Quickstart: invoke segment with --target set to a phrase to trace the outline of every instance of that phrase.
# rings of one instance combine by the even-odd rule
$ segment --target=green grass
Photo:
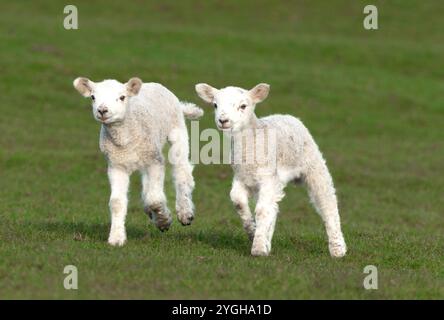
[[[444,177],[444,44],[442,40],[444,1],[373,1],[379,8],[379,31],[365,31],[362,26],[364,1],[170,1],[147,4],[137,1],[117,4],[106,1],[74,1],[79,10],[79,31],[63,30],[63,4],[54,1],[2,2],[0,13],[0,132],[0,298],[176,298],[226,298],[327,299],[444,298]],[[229,200],[231,169],[227,166],[195,166],[195,188],[196,219],[191,227],[183,227],[176,221],[168,233],[159,233],[142,212],[139,176],[133,175],[127,224],[128,244],[122,248],[111,248],[106,242],[109,227],[107,166],[98,148],[99,125],[92,119],[88,101],[81,98],[71,85],[77,75],[94,79],[115,78],[124,81],[134,76],[164,84],[181,98],[203,105],[194,92],[194,83],[206,82],[218,87],[229,85],[251,87],[262,81],[272,85],[270,97],[256,109],[258,114],[287,113],[300,117],[311,131],[327,159],[337,187],[344,232],[349,249],[348,256],[340,260],[330,259],[322,223],[309,203],[303,188],[287,187],[274,237],[272,255],[266,259],[249,256],[249,243]],[[379,269],[379,290],[363,290],[363,268],[371,263]],[[72,263],[79,269],[79,291],[65,291],[63,268]],[[214,127],[211,108],[200,122],[201,129]],[[174,202],[174,190],[168,173],[167,192],[171,208]]]

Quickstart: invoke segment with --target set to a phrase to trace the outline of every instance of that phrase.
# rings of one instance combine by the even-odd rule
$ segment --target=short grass
[[[63,1],[8,1],[0,5],[0,298],[60,298],[65,299],[106,298],[179,299],[202,298],[329,299],[444,298],[444,175],[444,44],[442,40],[444,2],[403,0],[373,1],[379,8],[379,31],[365,31],[362,26],[364,1],[266,1],[150,1],[74,1],[79,10],[79,31],[63,30]],[[88,103],[72,87],[72,79],[81,75],[94,79],[115,78],[125,81],[132,76],[163,83],[181,98],[201,104],[194,92],[194,83],[207,82],[219,87],[233,84],[249,88],[262,81],[272,84],[271,97],[256,109],[258,114],[289,113],[301,118],[315,137],[327,159],[338,190],[343,227],[349,250],[348,256],[338,261],[329,257],[323,225],[309,203],[304,189],[290,186],[282,203],[270,258],[251,258],[249,244],[230,202],[231,168],[219,165],[195,166],[196,221],[189,227],[183,227],[176,221],[168,233],[161,233],[148,223],[139,198],[140,177],[133,176],[127,225],[129,242],[124,248],[111,248],[106,242],[110,222],[107,207],[109,189],[105,172],[106,164],[98,148],[99,125],[92,119]],[[63,288],[63,268],[70,263],[79,269],[79,290],[70,292]],[[369,264],[379,267],[379,289],[370,291],[363,289],[363,268]],[[200,128],[214,128],[210,107],[200,124]],[[167,189],[170,207],[174,204],[174,191],[168,174]]]

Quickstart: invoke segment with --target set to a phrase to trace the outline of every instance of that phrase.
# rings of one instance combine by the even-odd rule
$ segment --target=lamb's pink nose
[[[226,123],[230,122],[229,121],[228,119],[219,119],[220,124],[223,125]]]

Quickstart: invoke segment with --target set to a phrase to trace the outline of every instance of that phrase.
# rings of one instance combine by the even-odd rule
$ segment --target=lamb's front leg
[[[251,253],[254,256],[269,256],[271,249],[271,244],[278,212],[278,202],[283,198],[283,188],[281,184],[274,179],[261,184],[258,194],[258,199],[255,211],[256,228]]]
[[[111,187],[111,193],[109,205],[111,216],[111,228],[108,240],[108,243],[115,246],[122,246],[126,241],[125,219],[127,212],[127,206],[128,200],[127,195],[129,183],[129,174],[125,170],[118,168],[108,167],[108,175]]]
[[[165,167],[163,163],[157,163],[149,166],[149,167],[142,171],[142,197],[144,204],[144,208],[145,212],[159,229],[159,230],[164,231],[168,230],[172,222],[171,215],[166,203],[166,197],[164,193],[164,183]]]
[[[233,182],[232,188],[230,193],[230,197],[235,207],[237,212],[242,220],[243,226],[248,235],[249,239],[253,242],[256,227],[255,222],[250,210],[248,198],[249,198],[249,192],[245,185],[237,179],[235,178]]]

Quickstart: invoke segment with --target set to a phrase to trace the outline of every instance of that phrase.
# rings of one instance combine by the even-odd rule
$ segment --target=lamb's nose
[[[222,125],[228,122],[230,120],[226,119],[219,119],[219,121]]]
[[[103,117],[105,113],[106,114],[108,111],[109,110],[105,107],[98,109],[98,113]]]

